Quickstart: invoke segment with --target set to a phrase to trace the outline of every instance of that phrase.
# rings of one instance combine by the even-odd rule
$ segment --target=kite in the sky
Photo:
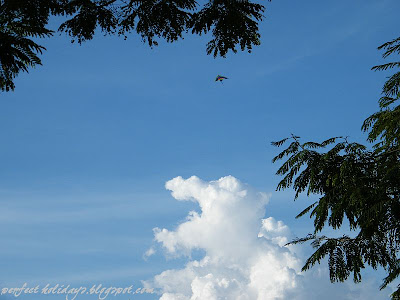
[[[215,80],[216,81],[221,81],[221,82],[225,79],[229,79],[226,77],[218,75]]]

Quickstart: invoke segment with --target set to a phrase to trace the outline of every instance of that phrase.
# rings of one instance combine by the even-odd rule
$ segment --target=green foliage
[[[193,33],[206,33],[212,29],[212,33],[214,37],[207,45],[207,54],[213,53],[214,57],[218,55],[225,56],[229,50],[236,52],[236,45],[239,44],[242,51],[246,49],[250,52],[253,45],[260,45],[258,29],[258,25],[257,21],[261,21],[263,17],[262,12],[264,12],[264,6],[248,1],[226,0],[215,0],[208,3],[200,12],[196,13],[192,16],[192,21]]]
[[[51,6],[50,2],[38,0],[16,1],[12,1],[0,0],[0,86],[1,90],[6,91],[13,90],[15,86],[13,80],[20,71],[28,72],[28,68],[42,64],[37,54],[42,52],[45,48],[35,42],[30,38],[44,37],[52,35],[52,31],[44,27],[47,23]]]
[[[194,0],[0,0],[0,89],[7,91],[15,89],[13,80],[21,70],[27,72],[28,68],[42,63],[38,56],[45,48],[33,42],[32,38],[49,36],[53,33],[46,28],[50,15],[63,15],[68,19],[60,25],[59,31],[64,32],[79,43],[92,39],[98,30],[106,34],[115,34],[127,37],[130,32],[137,32],[149,46],[157,45],[157,39],[164,39],[168,42],[173,42],[182,38],[185,33],[189,32],[200,35],[211,31],[213,37],[207,45],[207,54],[225,57],[229,51],[236,53],[238,45],[242,51],[246,50],[251,51],[253,46],[261,44],[258,24],[263,18],[264,6],[247,0],[210,0],[201,6]]]
[[[388,78],[383,88],[383,97],[379,100],[380,111],[375,113],[365,120],[362,129],[365,131],[371,129],[368,136],[369,142],[374,142],[379,139],[380,141],[373,146],[379,151],[398,151],[400,146],[399,142],[400,130],[400,106],[394,104],[400,99],[400,93],[399,89],[400,85],[400,72],[397,72]],[[400,54],[400,38],[398,38],[382,45],[377,49],[387,49],[383,56],[386,57],[392,54]],[[400,62],[393,62],[371,68],[374,70],[385,70],[400,67]]]
[[[369,147],[356,143],[351,143],[344,137],[335,137],[319,143],[313,142],[301,143],[299,137],[293,136],[271,144],[278,147],[290,141],[288,147],[275,157],[272,161],[285,160],[276,173],[284,177],[278,185],[277,190],[293,187],[296,192],[295,199],[303,192],[307,191],[307,195],[314,194],[319,195],[319,199],[301,212],[297,217],[309,214],[314,221],[314,232],[305,237],[294,240],[290,244],[302,243],[310,241],[315,250],[302,269],[307,270],[328,255],[330,277],[331,281],[344,281],[352,274],[354,282],[361,282],[361,271],[367,263],[375,269],[381,265],[387,272],[387,277],[383,280],[382,289],[400,276],[400,261],[399,257],[400,243],[400,108],[399,101],[400,71],[390,76],[383,88],[383,97],[379,100],[380,110],[365,120],[361,130],[369,131],[368,141],[375,144]],[[336,229],[341,227],[346,218],[351,229],[358,233],[353,239],[348,236],[333,238],[317,235],[326,226]],[[400,37],[379,47],[386,50],[383,56],[387,57],[392,54],[400,54]],[[373,70],[384,70],[399,67],[400,62],[393,62],[374,67]],[[392,299],[400,299],[400,284],[397,291],[392,294]]]

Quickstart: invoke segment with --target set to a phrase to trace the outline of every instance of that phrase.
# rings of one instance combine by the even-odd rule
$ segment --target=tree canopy
[[[361,129],[368,133],[368,144],[364,145],[348,141],[348,137],[334,137],[321,142],[300,142],[300,138],[295,135],[272,144],[279,147],[286,142],[291,141],[288,147],[274,158],[273,162],[286,159],[277,171],[278,175],[284,176],[278,185],[277,190],[293,187],[296,192],[295,199],[302,193],[320,195],[319,200],[311,204],[300,213],[297,218],[309,214],[314,220],[314,232],[305,237],[294,240],[293,244],[311,241],[315,251],[304,265],[303,270],[307,270],[327,256],[331,281],[344,281],[352,274],[355,282],[361,281],[361,270],[368,264],[375,269],[381,265],[388,273],[381,286],[381,290],[400,276],[400,260],[399,256],[400,244],[400,107],[399,102],[400,72],[396,72],[385,82],[379,104],[380,110],[365,120]],[[350,228],[358,234],[352,238],[346,235],[338,238],[332,238],[318,235],[326,225],[338,230],[342,225],[345,218],[349,223]],[[400,54],[400,37],[380,46],[378,49],[385,50],[383,57],[387,58],[391,55]],[[391,62],[371,68],[375,70],[386,70],[400,67],[400,62]],[[397,289],[392,295],[392,299],[400,299],[400,283]]]
[[[200,35],[211,32],[212,38],[207,45],[207,54],[225,57],[229,51],[236,53],[238,45],[242,51],[246,50],[251,51],[254,45],[260,45],[260,37],[258,24],[263,18],[264,6],[248,0],[210,0],[203,5],[199,5],[195,0],[0,0],[0,89],[4,91],[14,90],[15,86],[13,80],[21,71],[28,72],[29,68],[42,64],[39,56],[45,48],[37,43],[33,38],[51,36],[54,32],[47,28],[49,19],[53,15],[65,16],[66,20],[59,26],[58,30],[66,33],[75,41],[81,43],[92,38],[98,30],[106,34],[114,34],[126,37],[130,32],[136,32],[150,46],[157,45],[157,39],[164,39],[170,43],[182,38],[185,33],[189,33]]]

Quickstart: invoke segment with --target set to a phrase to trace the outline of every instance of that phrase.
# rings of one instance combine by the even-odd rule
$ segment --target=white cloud
[[[155,254],[156,252],[156,250],[152,247],[150,248],[144,253],[143,258],[143,259],[147,260],[147,258]]]
[[[185,221],[174,230],[154,228],[155,241],[160,243],[166,254],[172,256],[188,256],[188,263],[181,269],[167,270],[156,276],[150,281],[144,282],[145,287],[158,289],[161,294],[161,300],[211,300],[215,299],[252,300],[287,299],[343,299],[384,299],[387,294],[378,292],[378,284],[370,283],[359,285],[348,283],[334,285],[330,283],[325,269],[318,267],[306,273],[299,273],[303,262],[296,254],[295,248],[283,246],[292,238],[289,227],[271,217],[263,219],[269,198],[265,193],[260,193],[231,176],[224,177],[216,181],[206,182],[194,176],[186,180],[181,177],[176,177],[166,183],[166,188],[172,191],[172,196],[179,201],[193,201],[198,203],[201,212],[190,211]],[[190,256],[192,251],[201,249],[206,253],[201,260],[192,260]],[[150,248],[149,253],[155,250]]]

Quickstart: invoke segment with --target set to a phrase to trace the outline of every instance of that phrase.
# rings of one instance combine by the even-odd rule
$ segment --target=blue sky
[[[71,44],[65,35],[56,34],[54,38],[42,41],[48,50],[42,55],[43,65],[17,78],[15,92],[0,94],[0,164],[0,237],[4,245],[0,249],[0,285],[11,287],[26,282],[32,285],[52,282],[77,286],[90,286],[96,282],[105,285],[141,287],[140,280],[148,280],[165,270],[183,267],[189,258],[167,259],[160,251],[146,260],[142,256],[154,244],[153,227],[173,229],[184,220],[190,210],[199,210],[196,202],[177,202],[165,188],[165,183],[178,176],[185,178],[195,175],[207,182],[231,175],[260,191],[272,194],[265,215],[283,221],[296,236],[312,231],[312,224],[307,218],[295,221],[294,216],[310,201],[303,197],[293,204],[291,191],[274,192],[279,179],[275,174],[278,166],[270,161],[279,151],[269,144],[293,133],[307,140],[319,140],[339,135],[349,135],[351,140],[364,141],[366,136],[359,130],[363,120],[376,110],[381,88],[388,74],[372,72],[371,67],[384,61],[376,48],[383,43],[397,37],[399,2],[395,0],[315,1],[294,1],[283,0],[266,3],[266,18],[260,25],[262,44],[251,53],[228,54],[227,58],[215,58],[206,55],[205,46],[210,36],[186,36],[184,40],[171,44],[162,43],[152,50],[133,34],[125,41],[121,38],[99,35],[82,45]],[[230,77],[222,83],[213,81],[217,74]],[[154,296],[135,296],[139,299],[154,299]],[[49,299],[61,299],[60,296],[45,296]],[[201,258],[203,252],[193,253]],[[23,299],[37,299],[32,295]]]

